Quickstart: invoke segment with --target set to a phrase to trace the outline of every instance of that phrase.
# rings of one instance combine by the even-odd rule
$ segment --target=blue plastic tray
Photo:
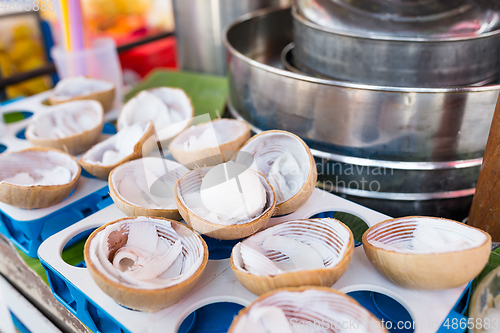
[[[96,333],[122,333],[120,332],[132,333],[92,301],[83,293],[56,271],[52,270],[50,266],[46,264],[43,260],[39,260],[46,271],[49,284],[55,298],[60,302],[85,325],[91,330]],[[76,267],[85,267],[84,261]]]
[[[15,216],[4,210],[0,209],[0,232],[8,238],[21,250],[30,257],[36,258],[38,248],[43,241],[52,235],[75,223],[101,209],[113,203],[109,195],[109,191],[105,182],[100,182],[99,184],[95,184],[96,188],[88,189],[83,197],[64,206],[64,200],[61,204],[61,208],[41,217],[33,218],[21,218],[29,215],[22,213],[26,210],[16,209]],[[112,134],[116,133],[115,127],[111,123],[106,123],[103,129],[103,134]],[[81,179],[76,187],[82,187],[82,180],[96,179],[87,173],[82,169]],[[17,134],[18,139],[25,140],[24,134],[25,126]],[[72,243],[79,240],[75,238]]]
[[[15,220],[0,210],[0,232],[8,238],[21,250],[27,255],[33,258],[37,258],[37,252],[40,245],[43,241],[52,235],[77,222],[101,209],[103,209],[114,202],[110,199],[108,185],[97,191],[54,212],[42,218],[28,221],[23,221]],[[81,239],[73,239],[69,245],[79,240]]]
[[[64,204],[73,193],[59,205],[59,209],[38,214],[31,214],[36,210],[28,211],[19,209],[3,204],[3,208],[0,208],[0,232],[8,238],[22,251],[30,257],[37,258],[37,252],[40,245],[43,241],[52,235],[75,223],[112,203],[106,182],[95,183],[95,178],[83,170],[76,191],[82,186],[82,180],[88,182],[90,178],[94,178],[92,185],[86,186],[84,191],[80,192],[78,200],[71,200]],[[38,104],[40,96],[34,97],[14,102],[10,106],[20,106],[12,111],[6,111],[1,115],[9,122],[5,136],[0,139],[5,142],[10,142],[9,147],[0,143],[0,153],[8,148],[16,150],[27,147],[24,132],[28,123],[27,119],[35,113],[30,111],[19,111],[29,109],[36,112],[36,107],[31,109],[27,106]],[[110,123],[104,123],[103,134],[116,134],[116,128]],[[80,239],[73,239],[72,244]],[[37,100],[29,103],[31,99]]]

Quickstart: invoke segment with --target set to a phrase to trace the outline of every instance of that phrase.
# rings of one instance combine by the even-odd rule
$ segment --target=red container
[[[176,40],[174,36],[165,38],[136,47],[126,52],[120,53],[119,57],[121,62],[122,68],[134,71],[142,77],[146,76],[150,71],[158,67],[167,68],[177,68],[176,53]]]

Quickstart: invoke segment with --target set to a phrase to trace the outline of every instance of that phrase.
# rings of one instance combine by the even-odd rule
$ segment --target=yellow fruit
[[[0,67],[1,75],[5,77],[11,76],[13,74],[14,70],[14,65],[12,61],[9,56],[5,53],[0,53]]]
[[[32,41],[32,40],[27,39],[25,40],[20,40],[15,42],[12,46],[9,53],[13,61],[18,64],[22,62],[26,59],[31,57],[34,50],[34,46],[37,44]]]
[[[20,85],[13,85],[15,86],[10,86],[6,88],[7,95],[9,99],[25,96],[27,95]]]
[[[26,59],[20,64],[18,66],[19,71],[25,72],[23,71],[29,71],[37,68],[43,66],[45,62],[41,59],[38,57],[31,57],[27,59]]]
[[[14,41],[16,41],[24,39],[29,39],[31,38],[33,33],[31,28],[27,25],[24,24],[16,26],[12,29],[12,37]]]

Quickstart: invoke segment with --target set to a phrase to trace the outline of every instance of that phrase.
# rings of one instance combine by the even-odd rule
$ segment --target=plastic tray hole
[[[30,239],[26,233],[22,232],[21,232],[19,236],[19,239],[17,239],[18,243],[26,248],[28,248],[30,243]]]
[[[413,319],[405,307],[395,299],[384,294],[372,291],[357,291],[346,293],[355,299],[364,307],[383,322],[386,329],[391,333],[413,333],[415,330]]]
[[[82,211],[81,209],[81,213],[82,213],[84,217],[88,217],[89,215],[93,214],[94,211],[89,207],[84,208]]]
[[[98,332],[113,333],[120,333],[125,332],[115,321],[112,317],[100,308],[96,307],[92,303],[88,302],[86,304],[86,309],[98,331]]]
[[[196,317],[196,311],[194,311],[186,317],[183,321],[181,325],[178,330],[178,333],[186,333],[193,332],[195,323],[197,318]]]
[[[50,217],[44,221],[43,227],[39,235],[41,238],[41,240],[45,240],[54,234],[79,221],[84,217],[79,211],[75,210],[61,210],[60,214],[52,214],[48,216]],[[73,195],[75,191],[74,189],[67,198],[63,200],[63,202]],[[34,239],[31,237],[27,239]]]
[[[97,207],[99,210],[107,207],[112,204],[113,204],[113,201],[109,194],[109,193],[103,196],[102,195],[101,201],[97,203]],[[105,188],[106,192],[108,189],[107,185]]]
[[[364,233],[369,227],[365,221],[359,217],[353,214],[345,212],[339,211],[326,211],[324,212],[318,213],[310,217],[311,219],[316,218],[334,218],[340,221],[350,228],[353,234],[355,242],[355,247],[362,246],[362,237]]]
[[[179,328],[178,333],[212,333],[227,332],[234,318],[243,307],[242,305],[230,302],[219,302],[215,303],[209,304],[197,309],[185,318]]]
[[[130,311],[137,312],[142,312],[139,310],[133,309],[125,306],[121,304],[118,304],[119,306]]]
[[[48,280],[50,281],[50,285],[53,292],[56,298],[66,306],[72,313],[76,315],[76,302],[67,284],[58,274],[54,272],[44,265],[43,266],[47,273]]]
[[[93,178],[95,179],[96,177],[87,172],[84,168],[81,168],[81,176],[88,178]]]
[[[0,153],[4,152],[7,148],[5,145],[1,144],[0,145]]]
[[[116,128],[112,123],[108,122],[104,124],[102,132],[103,134],[112,135],[113,135],[117,133],[117,129]]]
[[[26,253],[29,252],[28,248],[30,244],[30,238],[26,233],[19,225],[16,221],[11,219],[5,215],[0,211],[0,226],[7,230],[3,230],[2,233],[6,234],[11,240],[15,244]]]
[[[85,242],[88,237],[96,228],[90,229],[80,233],[72,238],[68,242],[65,246],[62,253],[62,259],[68,264],[72,266],[79,267],[83,267],[81,262],[84,262],[83,250],[84,248]]]
[[[12,320],[12,322],[17,330],[22,333],[31,333],[31,332],[18,318],[13,312],[9,310]]]
[[[81,262],[75,265],[75,267],[84,268],[86,268],[87,267],[85,261],[81,261]]]
[[[75,193],[76,189],[76,188],[71,191],[71,192],[63,201],[68,199],[69,198]]]
[[[18,110],[20,111],[14,111],[8,112],[3,114],[5,124],[9,124],[14,123],[22,120],[30,118],[33,114],[33,112],[28,111],[24,111]]]
[[[472,287],[472,282],[470,282],[466,289],[464,291],[461,298],[457,302],[454,307],[454,311],[463,315],[465,315],[466,312],[469,307],[470,297],[471,299]]]
[[[230,258],[233,247],[239,242],[244,239],[230,240],[219,240],[203,235],[202,234],[202,238],[206,241],[209,252],[209,260],[219,260],[226,259]]]
[[[26,140],[25,133],[26,128],[24,128],[20,130],[16,133],[15,137],[22,140]]]

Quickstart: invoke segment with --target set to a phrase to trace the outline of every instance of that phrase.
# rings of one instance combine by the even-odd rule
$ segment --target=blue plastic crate
[[[94,332],[127,332],[141,326],[133,323],[141,323],[131,314],[127,318],[128,311],[122,311],[116,303],[111,306],[109,300],[96,285],[89,289],[87,282],[91,275],[78,268],[70,267],[62,259],[57,249],[63,248],[66,240],[85,232],[90,232],[102,224],[103,220],[115,219],[124,216],[116,206],[111,206],[53,236],[40,248],[40,260],[46,271],[51,288],[56,298]],[[160,328],[159,324],[169,325],[174,320],[185,320],[180,324],[179,333],[210,332],[225,332],[241,307],[238,303],[243,299],[249,302],[256,297],[236,282],[227,260],[216,260],[227,258],[235,241],[219,241],[206,238],[212,257],[208,266],[216,267],[206,277],[206,281],[199,281],[203,288],[197,289],[196,293],[201,292],[206,303],[195,297],[194,301],[186,301],[184,309],[193,309],[192,313],[175,310],[167,311],[152,319],[156,329]],[[390,283],[381,277],[374,275],[369,278],[385,280],[388,286],[381,288],[362,282],[353,282],[366,287],[366,291],[361,292],[348,293],[379,318],[392,321],[423,320],[422,316],[413,318],[408,316],[412,311],[411,290],[401,289],[395,294],[401,299],[405,299],[407,308],[396,309],[394,305],[396,300],[383,294],[373,297],[377,290],[380,294],[390,288]],[[310,217],[322,212],[351,212],[371,225],[388,217],[330,194],[315,190],[312,198],[294,214],[280,218],[274,218],[273,224],[290,219]],[[443,290],[439,295],[430,296],[429,301],[434,302],[447,297],[446,309],[440,309],[440,319],[446,313],[449,320],[462,316],[467,306],[470,294],[470,284],[461,294]],[[370,272],[376,274],[373,267],[367,262],[362,247],[354,249],[351,265],[365,265],[356,270],[348,270],[345,275],[346,279],[337,286],[342,290],[346,288],[345,282],[357,280],[348,274],[363,272],[360,277]],[[436,323],[436,331],[443,332],[464,333],[460,330],[447,331],[440,327],[444,323]],[[410,333],[410,330],[391,330],[390,333]],[[168,323],[162,320],[179,311],[179,316],[168,318]],[[417,301],[422,307],[427,307],[418,296]],[[214,316],[213,314],[222,312],[224,316]],[[85,268],[83,261],[77,267]],[[450,294],[454,295],[450,303]],[[210,284],[217,279],[218,283]]]
[[[60,302],[85,325],[91,330],[96,333],[131,333],[128,330],[96,304],[70,282],[56,271],[51,268],[45,261],[39,260],[46,271],[50,287],[55,298]],[[84,261],[78,265],[78,267],[85,267]]]
[[[114,202],[110,199],[108,185],[99,190],[52,213],[42,218],[28,221],[23,221],[15,220],[0,210],[0,232],[8,238],[20,249],[27,255],[33,258],[37,257],[38,248],[43,241],[52,235],[77,222],[101,209],[103,209]],[[73,239],[69,245],[70,245],[81,239]]]
[[[95,303],[64,277],[42,260],[42,265],[46,271],[49,283],[55,298],[94,332],[99,333],[130,333],[123,325]],[[206,305],[194,311],[184,319],[177,333],[203,333],[226,332],[235,316],[243,306],[235,303],[223,302],[219,302]],[[412,318],[406,309],[398,302],[386,295],[369,291],[356,291],[346,293],[355,299],[363,306],[384,322],[390,321],[394,324],[388,333],[414,333],[413,327],[397,329],[396,322],[411,322]],[[471,293],[471,281],[448,316],[441,325],[436,333],[462,333],[466,331],[459,328],[454,330],[449,327],[443,326],[447,320],[466,318],[464,314],[468,306]],[[241,240],[222,241],[203,236],[207,243],[212,260],[228,259],[230,255],[232,247]],[[81,261],[76,267],[86,268],[85,262]],[[93,230],[89,230],[86,234],[80,235],[86,237]],[[220,315],[213,316],[214,312]]]
[[[91,300],[87,296],[74,286],[65,278],[41,260],[42,265],[46,271],[49,283],[55,298],[60,302],[85,325],[95,333],[132,333],[119,322]],[[239,304],[227,302],[219,302],[206,305],[192,312],[189,316],[185,318],[179,329],[178,333],[203,333],[226,332],[230,325],[233,319],[243,307]],[[77,267],[86,267],[84,261],[77,265]],[[213,316],[214,312],[222,315]]]
[[[61,205],[60,209],[50,212],[38,214],[31,216],[19,209],[14,211],[7,204],[0,208],[0,232],[8,238],[21,250],[30,257],[37,258],[38,248],[43,241],[52,235],[75,223],[112,203],[106,182],[96,183],[95,178],[87,173],[82,168],[81,177],[77,188]],[[24,133],[28,123],[27,119],[37,112],[41,97],[45,98],[43,94],[9,103],[11,110],[3,111],[2,116],[10,121],[0,143],[0,154],[8,148],[14,150],[26,148],[26,139]],[[78,199],[66,205],[64,203],[82,184],[82,180],[87,181],[92,178],[95,184],[86,188],[84,192],[79,194]],[[105,122],[102,134],[116,134],[116,129],[111,123]],[[72,243],[79,240],[75,238]],[[13,136],[17,139],[12,140]]]

